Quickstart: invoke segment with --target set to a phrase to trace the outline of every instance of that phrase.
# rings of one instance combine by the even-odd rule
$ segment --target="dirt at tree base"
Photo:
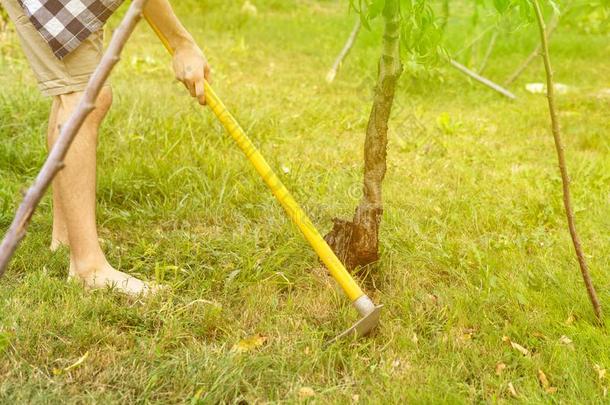
[[[332,220],[334,224],[332,229],[324,238],[340,260],[342,261],[347,269],[352,271],[357,268],[366,266],[376,262],[379,258],[379,246],[378,233],[383,210],[379,208],[366,208],[358,207],[354,216],[353,221],[348,221],[336,218]]]

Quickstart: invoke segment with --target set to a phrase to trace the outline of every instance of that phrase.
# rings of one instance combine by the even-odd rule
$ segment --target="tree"
[[[557,153],[562,182],[563,201],[569,230],[581,272],[589,298],[591,302],[598,321],[603,324],[603,318],[601,306],[594,286],[591,279],[587,262],[584,254],[579,235],[576,228],[570,188],[570,180],[568,172],[565,154],[565,148],[562,140],[559,119],[557,112],[554,93],[554,75],[550,59],[548,43],[548,33],[540,5],[538,0],[532,0],[540,33],[542,56],[545,68],[547,83],[547,96],[549,108],[549,112],[552,125],[552,132]]]
[[[561,134],[561,129],[556,105],[555,92],[554,73],[551,64],[549,49],[549,42],[550,30],[546,25],[541,5],[539,0],[495,0],[494,5],[499,12],[505,14],[514,13],[521,16],[521,20],[536,21],[540,36],[540,51],[545,69],[547,98],[552,131],[562,183],[563,202],[569,231],[584,283],[596,317],[599,323],[603,323],[602,309],[594,286],[590,274],[575,221],[570,186],[571,181],[568,172],[564,145]],[[558,2],[554,0],[547,0],[556,15],[560,12]],[[569,3],[573,6],[580,1]],[[586,2],[590,4],[595,2]]]
[[[388,125],[397,84],[402,71],[400,44],[412,55],[426,56],[443,54],[431,44],[441,37],[434,21],[434,16],[425,0],[357,0],[352,0],[352,4],[360,14],[364,26],[368,28],[368,21],[380,15],[385,23],[377,83],[375,88],[373,104],[367,127],[364,149],[365,156],[364,173],[364,193],[351,221],[335,219],[333,228],[325,239],[349,269],[370,264],[379,259],[379,230],[383,212],[382,185],[386,170],[387,138]],[[537,20],[541,39],[540,46],[546,73],[549,111],[562,182],[563,201],[569,230],[587,292],[598,321],[603,323],[601,306],[593,285],[574,218],[569,178],[554,94],[554,82],[548,46],[549,31],[545,24],[539,0],[493,0],[493,5],[499,13],[521,25],[525,21]],[[597,7],[608,7],[602,2],[584,2],[587,11]],[[548,0],[557,15],[558,13],[557,1]],[[456,62],[444,55],[456,68],[460,68]],[[484,2],[476,1],[475,9]],[[461,71],[472,76],[465,67]],[[551,28],[556,24],[555,16]],[[429,51],[435,48],[436,52]]]
[[[383,19],[383,32],[377,80],[374,91],[373,102],[367,126],[364,147],[363,195],[351,221],[334,218],[334,228],[324,237],[349,270],[374,263],[379,257],[379,232],[383,211],[382,184],[385,176],[388,138],[388,127],[398,81],[403,71],[401,55],[408,54],[425,65],[437,57],[441,35],[435,22],[434,15],[426,0],[352,0],[352,5],[360,15],[363,27],[370,29],[370,21],[378,17]]]
[[[374,92],[374,99],[367,127],[364,148],[364,175],[363,196],[351,221],[335,219],[333,228],[325,239],[348,268],[352,269],[375,262],[378,258],[379,228],[383,211],[382,192],[382,184],[386,171],[386,159],[388,123],[392,109],[397,83],[403,69],[400,56],[400,35],[401,21],[399,0],[376,1],[379,8],[383,2],[382,13],[384,24],[382,51],[380,59],[377,83]],[[373,4],[370,9],[375,9]]]

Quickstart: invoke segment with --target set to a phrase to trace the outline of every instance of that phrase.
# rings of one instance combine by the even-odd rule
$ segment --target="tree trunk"
[[[599,323],[603,324],[602,309],[595,289],[590,276],[588,267],[576,227],[573,208],[571,200],[570,184],[570,180],[567,169],[564,146],[562,141],[559,120],[555,105],[553,71],[551,65],[548,46],[548,34],[540,6],[538,0],[533,0],[541,38],[541,50],[545,68],[547,83],[547,94],[549,110],[552,124],[552,133],[554,138],[562,181],[563,191],[563,199],[569,230],[571,236],[585,286],[595,314]]]
[[[364,193],[352,221],[335,219],[333,229],[325,238],[329,244],[348,269],[353,269],[373,263],[379,259],[379,230],[383,211],[382,196],[382,184],[386,171],[387,139],[388,124],[394,99],[397,82],[402,72],[400,57],[400,11],[399,0],[386,0],[383,12],[384,24],[383,49],[379,64],[378,82],[375,88],[373,104],[368,123],[364,148],[365,165],[364,170]]]

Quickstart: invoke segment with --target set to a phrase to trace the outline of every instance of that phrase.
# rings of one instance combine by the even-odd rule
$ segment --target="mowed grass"
[[[536,63],[513,88],[519,100],[508,101],[444,66],[431,79],[404,73],[391,123],[381,261],[369,271],[366,292],[385,306],[382,325],[372,338],[326,346],[325,342],[357,319],[349,303],[209,111],[201,110],[173,80],[166,53],[143,24],[137,31],[112,79],[116,100],[101,134],[99,153],[99,225],[103,246],[113,264],[135,275],[172,286],[169,291],[145,301],[129,299],[109,291],[90,293],[67,281],[67,251],[50,253],[51,205],[47,196],[34,216],[29,233],[0,284],[0,397],[3,403],[238,403],[311,401],[317,403],[466,403],[470,402],[605,403],[607,382],[598,372],[610,366],[607,328],[595,326],[563,217],[560,182],[544,96],[524,92],[524,83],[544,81],[540,64]],[[182,3],[177,10],[206,51],[214,70],[214,86],[323,233],[330,229],[332,217],[350,217],[360,195],[363,139],[376,71],[379,33],[364,32],[334,85],[327,85],[323,79],[353,22],[343,3],[326,1],[258,1],[259,15],[250,19],[240,13],[240,5],[218,0]],[[610,181],[609,100],[597,94],[609,86],[608,37],[583,34],[567,25],[553,39],[552,50],[557,80],[574,88],[559,99],[578,222],[596,286],[605,309],[610,312]],[[13,34],[0,47],[0,229],[7,229],[24,187],[31,182],[45,158],[44,135],[50,102],[39,95]],[[486,73],[500,82],[509,75],[536,43],[535,30],[526,29],[511,36],[501,36]],[[469,36],[466,16],[458,15],[450,23],[449,49],[459,50]],[[255,334],[267,338],[264,345],[238,353],[232,347]],[[541,369],[557,392],[548,394],[538,379]],[[526,357],[502,338],[506,337],[530,351]]]

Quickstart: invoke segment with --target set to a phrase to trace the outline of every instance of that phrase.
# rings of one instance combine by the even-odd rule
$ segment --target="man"
[[[61,125],[66,122],[76,108],[90,77],[101,59],[103,51],[103,24],[123,0],[0,0],[16,28],[23,50],[36,77],[42,94],[53,97],[47,135],[49,149],[58,137]],[[124,293],[136,295],[153,291],[147,284],[113,268],[106,258],[99,244],[95,217],[96,203],[96,152],[99,127],[112,103],[111,87],[106,86],[98,98],[95,109],[89,116],[74,140],[65,160],[65,167],[53,182],[53,224],[51,249],[55,250],[64,245],[70,248],[70,265],[69,276],[79,281],[87,288],[93,289],[111,286]],[[176,17],[168,0],[149,0],[144,11],[144,16],[153,23],[167,40],[173,51],[173,66],[176,77],[201,104],[205,104],[204,79],[210,80],[210,69],[201,50]]]

